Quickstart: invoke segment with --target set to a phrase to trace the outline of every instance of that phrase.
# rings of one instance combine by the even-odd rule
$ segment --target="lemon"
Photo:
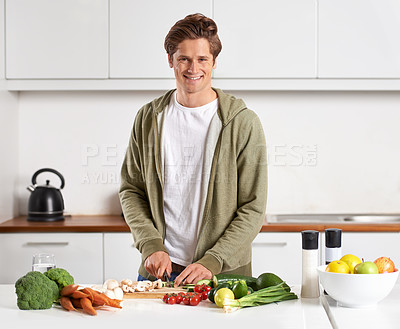
[[[215,304],[219,307],[223,307],[224,300],[225,298],[230,299],[235,299],[234,293],[230,289],[226,288],[220,288],[216,293],[214,298]]]
[[[327,266],[325,270],[327,272],[341,273],[350,274],[350,269],[347,263],[343,261],[339,260],[335,260],[335,261],[330,262]]]
[[[353,274],[354,274],[355,270],[354,269],[357,264],[361,263],[361,261],[357,256],[350,254],[346,254],[339,260],[346,262],[350,269],[350,273]]]

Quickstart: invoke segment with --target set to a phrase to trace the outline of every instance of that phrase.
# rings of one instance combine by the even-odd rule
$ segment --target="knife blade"
[[[166,270],[164,272],[163,278],[164,277],[165,282],[165,286],[168,287],[173,287],[173,282],[171,282]]]

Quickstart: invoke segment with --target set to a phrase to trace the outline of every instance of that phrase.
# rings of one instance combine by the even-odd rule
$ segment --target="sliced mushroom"
[[[158,279],[157,282],[157,289],[159,289],[163,288],[163,283],[161,279]]]
[[[133,282],[133,281],[129,279],[125,279],[121,281],[120,284],[120,285],[124,285],[131,286]]]

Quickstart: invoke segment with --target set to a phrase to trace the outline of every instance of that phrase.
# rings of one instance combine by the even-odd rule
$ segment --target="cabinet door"
[[[168,63],[166,52],[164,48],[164,40],[170,29],[177,21],[192,13],[201,13],[210,17],[212,9],[212,0],[199,1],[195,0],[174,0],[174,2],[158,0],[138,1],[140,0],[110,0],[110,78],[173,78],[174,74]]]
[[[318,44],[319,44],[318,76],[322,78],[400,78],[400,40],[399,36],[400,26],[400,2],[396,0],[372,0],[368,1],[360,0],[319,0]]]
[[[65,268],[74,278],[77,283],[103,283],[103,276],[102,233],[15,233],[9,234],[5,233],[0,235],[0,263],[1,267],[0,276],[0,284],[13,284],[20,277],[32,270],[32,255],[38,253],[51,253],[55,255],[56,267]]]
[[[214,73],[214,77],[219,78],[307,78],[316,76],[315,41],[315,8],[316,2],[312,0],[214,0],[214,17],[219,29],[219,33],[222,44],[222,51],[217,61],[217,68]]]
[[[127,278],[132,280],[136,280],[138,275],[138,270],[141,263],[141,255],[134,245],[133,238],[130,233],[104,233],[104,262],[105,266],[104,275],[105,280],[110,279],[115,279],[120,281]]]
[[[6,0],[6,78],[11,79],[34,79],[97,78],[108,78],[108,0]]]
[[[256,277],[262,273],[267,272],[272,272],[288,282],[288,285],[301,284],[302,262],[301,232],[289,233],[274,233],[260,232],[253,242],[252,247],[252,256],[253,276]]]
[[[365,260],[373,261],[377,258],[383,256],[390,257],[394,262],[397,267],[400,266],[400,234],[397,232],[388,232],[384,233],[376,232],[367,233],[361,232],[342,232],[342,254],[353,254]]]

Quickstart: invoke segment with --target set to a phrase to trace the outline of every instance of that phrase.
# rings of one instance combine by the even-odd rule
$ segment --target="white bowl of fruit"
[[[317,268],[321,285],[330,297],[336,300],[340,306],[356,308],[362,308],[373,307],[390,293],[396,283],[399,273],[391,259],[387,257],[380,257],[374,261],[361,261],[358,257],[349,254],[327,265],[322,265]]]

